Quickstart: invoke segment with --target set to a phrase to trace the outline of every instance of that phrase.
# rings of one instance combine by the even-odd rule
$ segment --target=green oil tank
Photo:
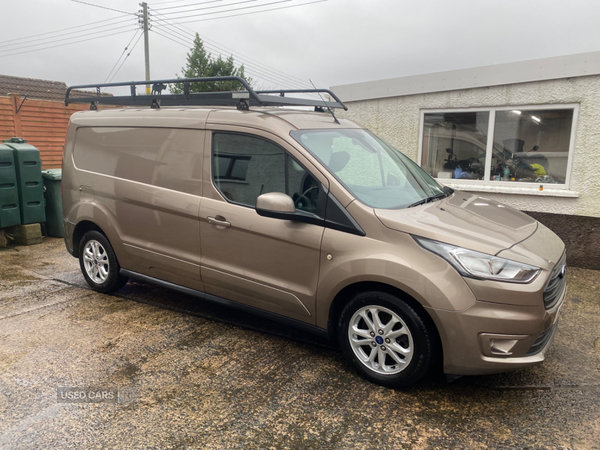
[[[0,228],[8,227],[21,224],[19,199],[16,172],[13,149],[0,143]]]
[[[25,139],[19,138],[12,138],[3,141],[4,145],[13,149],[15,163],[20,204],[20,212],[21,224],[25,224],[45,222],[45,211],[43,185],[42,181],[40,153],[38,149],[26,143]]]

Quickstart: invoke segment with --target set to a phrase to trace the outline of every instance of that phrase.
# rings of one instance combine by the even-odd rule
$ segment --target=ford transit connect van
[[[330,114],[330,108],[345,106],[338,100],[310,100],[251,90],[226,93],[136,96],[133,82],[131,96],[66,100],[131,105],[127,107],[77,112],[70,120],[63,162],[63,207],[67,250],[80,261],[83,276],[92,288],[103,293],[119,289],[131,278],[157,284],[207,300],[228,304],[337,340],[346,358],[365,378],[386,386],[407,386],[424,377],[439,357],[447,375],[487,374],[526,367],[542,363],[556,330],[558,314],[566,292],[565,248],[561,240],[546,227],[525,214],[487,198],[442,187],[410,159],[361,126]],[[291,110],[289,106],[313,105],[317,111]]]

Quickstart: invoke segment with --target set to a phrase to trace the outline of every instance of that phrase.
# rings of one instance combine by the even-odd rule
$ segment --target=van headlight
[[[517,262],[475,251],[416,236],[412,236],[418,244],[427,250],[443,258],[449,263],[462,275],[468,277],[494,280],[515,283],[528,283],[534,280],[541,271],[541,269],[537,267]]]

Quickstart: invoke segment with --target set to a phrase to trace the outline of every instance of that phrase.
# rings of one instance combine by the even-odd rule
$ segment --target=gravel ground
[[[374,385],[357,376],[330,342],[260,319],[147,284],[131,282],[116,295],[99,294],[87,288],[76,259],[67,254],[61,239],[46,238],[42,245],[0,249],[0,449],[64,448],[217,449],[253,448],[412,449],[462,448],[467,449],[600,449],[600,277],[597,271],[570,268],[568,296],[562,309],[559,329],[545,364],[537,367],[505,374],[461,378],[449,384],[440,376],[409,390],[393,390]],[[105,393],[104,403],[64,403],[65,387],[87,388],[86,392]]]

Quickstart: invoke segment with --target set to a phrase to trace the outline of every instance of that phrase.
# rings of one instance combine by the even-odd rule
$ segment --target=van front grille
[[[567,280],[566,273],[566,253],[563,253],[563,255],[553,270],[543,295],[545,309],[552,309],[562,297],[565,289]]]

